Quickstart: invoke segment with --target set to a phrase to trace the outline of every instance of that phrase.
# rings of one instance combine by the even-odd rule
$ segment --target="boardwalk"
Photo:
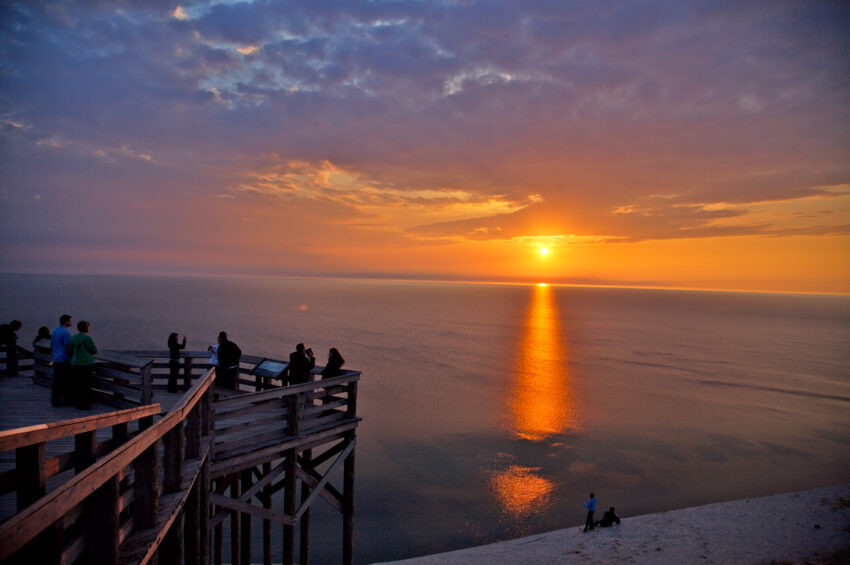
[[[22,376],[0,376],[0,398],[5,409],[0,414],[0,563],[118,563],[178,562],[193,563],[251,563],[253,523],[261,525],[263,562],[295,563],[297,531],[302,564],[309,558],[309,508],[320,499],[336,509],[343,517],[342,563],[353,563],[353,498],[357,384],[360,372],[346,370],[338,377],[285,387],[269,367],[283,367],[285,362],[244,356],[236,392],[214,387],[215,372],[207,369],[207,352],[183,352],[181,383],[190,388],[182,393],[165,392],[167,352],[101,352],[94,374],[95,404],[92,410],[50,406],[50,353],[42,349]],[[271,556],[272,538],[283,539],[282,558]],[[335,487],[330,479],[342,472],[342,487]],[[274,508],[273,493],[279,493],[283,508]]]

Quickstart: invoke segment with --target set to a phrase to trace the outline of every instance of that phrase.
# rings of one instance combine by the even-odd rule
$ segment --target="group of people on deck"
[[[207,349],[210,354],[209,366],[216,369],[216,385],[231,390],[238,390],[239,363],[242,353],[238,345],[229,339],[225,331],[221,331],[218,336],[216,345],[210,345]],[[312,378],[312,371],[315,366],[315,358],[311,348],[307,348],[300,342],[289,356],[289,364],[281,376],[283,386],[310,382]],[[186,335],[180,342],[178,333],[171,333],[168,338],[169,358],[169,371],[168,391],[177,392],[177,381],[180,370],[180,351],[186,347]],[[345,362],[339,351],[331,347],[327,364],[321,372],[322,378],[329,378],[341,375],[341,368]]]
[[[90,410],[92,400],[91,385],[95,356],[98,350],[93,339],[89,334],[91,324],[84,319],[76,324],[77,333],[72,334],[73,320],[71,315],[64,314],[59,317],[59,324],[52,332],[45,326],[39,328],[38,333],[33,341],[34,346],[42,340],[49,340],[51,349],[53,365],[53,380],[51,394],[51,402],[52,406],[71,405],[83,410]],[[16,319],[11,322],[0,326],[0,340],[6,349],[7,373],[14,375],[18,373],[18,361],[21,350],[17,345],[17,333],[22,327],[22,323]]]
[[[98,349],[90,334],[91,324],[84,320],[76,324],[77,333],[72,333],[73,317],[64,313],[59,319],[59,325],[51,332],[47,326],[39,328],[38,334],[33,341],[33,345],[43,340],[49,340],[52,353],[53,375],[51,402],[53,406],[71,405],[83,410],[91,410],[92,396],[92,376]],[[207,347],[211,357],[209,363],[217,372],[216,385],[233,390],[238,390],[239,363],[242,355],[239,345],[228,339],[226,331],[220,331],[216,345]],[[289,364],[281,376],[284,386],[309,382],[316,364],[312,349],[300,342],[289,356]],[[17,332],[24,326],[20,321],[14,320],[6,324],[0,324],[0,343],[6,351],[6,373],[14,376],[18,371],[18,361],[22,353],[29,354],[17,345]],[[168,392],[177,392],[181,363],[181,350],[186,349],[187,337],[174,332],[170,334],[167,341],[169,353],[169,371]],[[326,366],[321,372],[322,378],[330,378],[343,374],[341,369],[345,362],[337,348],[331,348]],[[189,388],[188,378],[184,383],[184,390]]]

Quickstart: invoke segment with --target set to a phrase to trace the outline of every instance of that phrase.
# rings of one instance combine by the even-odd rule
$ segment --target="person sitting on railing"
[[[241,358],[241,349],[233,342],[228,340],[226,331],[220,331],[218,338],[219,345],[217,353],[219,368],[216,379],[216,385],[225,388],[233,390],[238,390],[238,378],[239,362]]]
[[[289,364],[282,377],[286,385],[291,385],[309,382],[312,378],[311,370],[315,367],[315,359],[311,348],[306,348],[302,342],[296,345],[296,351],[291,353],[289,357]]]
[[[186,336],[183,337],[182,343],[178,343],[179,335],[176,333],[171,333],[168,338],[167,343],[169,351],[169,369],[168,392],[178,392],[177,380],[180,369],[180,350],[185,349],[186,345]],[[188,390],[188,385],[184,387]],[[185,379],[188,383],[188,378]]]

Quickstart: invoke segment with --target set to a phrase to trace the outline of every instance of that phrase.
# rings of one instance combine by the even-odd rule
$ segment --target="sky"
[[[284,2],[222,0],[178,3],[164,0],[6,1],[0,3],[0,266],[2,272],[343,276],[624,285],[775,291],[850,293],[850,4],[845,2],[735,1],[394,1],[320,0]]]

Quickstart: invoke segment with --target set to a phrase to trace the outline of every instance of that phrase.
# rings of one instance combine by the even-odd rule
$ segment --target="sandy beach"
[[[680,563],[752,564],[843,563],[850,560],[850,484],[785,494],[727,502],[633,517],[624,517],[619,527],[599,528],[584,534],[580,525],[543,534],[473,548],[375,565],[401,564],[408,565],[443,565],[589,563],[633,563],[637,564]]]

